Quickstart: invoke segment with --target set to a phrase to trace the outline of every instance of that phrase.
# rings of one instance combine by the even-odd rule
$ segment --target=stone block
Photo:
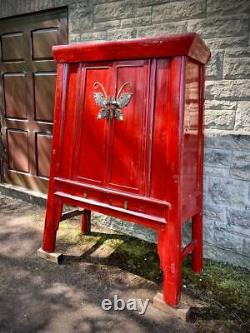
[[[238,103],[236,115],[235,128],[237,130],[242,130],[250,133],[250,101],[239,101]]]
[[[204,158],[205,164],[209,164],[215,166],[215,167],[228,166],[231,164],[231,159],[232,153],[230,150],[214,149],[210,148],[206,148],[205,151],[205,160]]]
[[[128,39],[130,39],[136,37],[136,29],[132,28],[127,28],[125,29],[118,29],[108,30],[107,33],[107,39],[110,40]]]
[[[213,244],[215,243],[215,239],[214,230],[215,232],[214,226],[214,222],[205,218],[203,220],[203,233],[204,241],[208,242],[207,243]]]
[[[205,109],[210,110],[235,110],[237,106],[237,103],[234,101],[227,101],[219,100],[221,101],[213,100],[205,100]]]
[[[86,29],[91,29],[93,21],[93,18],[92,13],[93,9],[91,4],[90,1],[83,1],[85,2],[72,3],[69,7],[69,29],[70,33],[81,33]]]
[[[215,230],[215,234],[216,244],[219,248],[228,249],[226,250],[231,250],[239,254],[242,254],[243,252],[243,245],[244,237],[242,236],[233,234],[224,230]]]
[[[94,30],[99,30],[97,31],[111,29],[113,28],[117,28],[120,27],[121,23],[121,21],[119,20],[111,20],[113,21],[96,22],[94,22],[93,26]]]
[[[223,59],[224,53],[222,52],[212,52],[211,58],[207,66],[206,67],[206,78],[209,79],[221,79],[223,75]]]
[[[188,31],[194,31],[200,34],[203,38],[207,38],[226,37],[241,36],[248,35],[248,19],[241,19],[233,17],[221,18],[213,17],[215,18],[209,18],[197,20],[188,20]]]
[[[81,40],[81,34],[79,33],[70,33],[69,36],[69,42],[72,43],[80,42]]]
[[[151,26],[146,26],[137,28],[137,35],[138,37],[151,36],[156,36],[160,34],[180,33],[184,32],[186,31],[187,23],[185,22],[173,23],[175,22],[168,22],[170,23],[155,24]]]
[[[208,176],[223,177],[228,177],[229,175],[229,167],[222,166],[218,167],[214,165],[209,165],[205,164],[204,167],[204,175]]]
[[[241,35],[243,36],[227,37],[222,37],[224,36],[213,38],[211,37],[207,38],[205,37],[204,39],[206,43],[211,50],[220,50],[229,49],[233,48],[240,47],[248,46],[248,36],[246,35]]]
[[[141,26],[150,25],[152,23],[152,19],[151,16],[140,16],[142,17],[137,17],[135,18],[135,22],[136,26]]]
[[[250,98],[250,79],[244,79],[246,80],[240,79],[236,80],[229,80],[211,81],[207,81],[206,84],[206,98],[210,99],[225,100],[249,100]]]
[[[94,9],[94,22],[104,21],[108,21],[116,19],[127,18],[132,17],[134,16],[135,8],[135,2],[131,1],[121,1],[117,2],[113,2],[108,4],[100,4],[95,6]]]
[[[160,4],[170,1],[168,0],[139,0],[139,4],[141,7],[146,6]]]
[[[238,207],[240,206],[244,208],[248,201],[248,186],[246,182],[236,180],[228,178],[223,178],[223,179],[216,177],[210,177],[209,181],[208,190],[208,198],[212,204],[222,204],[229,207],[229,206]]]
[[[97,32],[90,32],[82,33],[81,36],[81,40],[84,41],[101,40],[105,40],[107,39],[107,35],[106,31],[99,31]]]
[[[241,134],[235,135],[237,134],[227,134],[225,130],[225,133],[221,134],[215,133],[206,133],[205,138],[205,145],[207,149],[208,147],[213,148],[232,149],[235,150],[250,150],[250,135],[245,135]]]
[[[249,15],[250,7],[250,2],[247,0],[240,0],[234,1],[222,0],[218,1],[214,0],[207,0],[207,11],[208,15],[217,15],[244,14],[244,13]]]
[[[250,181],[250,151],[234,151],[233,154],[232,162],[229,173],[232,176],[239,179],[246,180]]]
[[[206,110],[205,113],[205,126],[206,128],[217,129],[232,129],[234,128],[235,120],[235,110]]]
[[[231,51],[233,50],[227,51],[225,52],[224,63],[224,78],[229,79],[248,78],[249,80],[250,76],[250,48],[242,48]]]
[[[208,224],[211,223],[211,220],[215,221],[219,221],[223,223],[225,223],[226,219],[226,208],[217,204],[209,204],[205,199],[204,201],[203,212],[205,220],[206,220]]]
[[[248,209],[242,209],[242,210],[235,208],[228,208],[228,212],[227,215],[229,224],[234,225],[240,226],[244,227],[248,229],[250,228],[250,208]]]
[[[214,245],[209,244],[205,242],[204,245],[204,257],[207,258],[222,262],[226,262],[235,266],[239,266],[244,267],[250,269],[250,264],[249,257],[241,254],[236,253],[231,250],[229,250],[223,249]]]
[[[250,237],[249,239],[245,238],[243,242],[243,255],[245,255],[249,257],[250,251]]]
[[[142,16],[151,16],[152,12],[152,7],[150,6],[146,7],[138,7],[136,10],[136,15],[137,17]],[[140,3],[139,4],[140,6]]]
[[[205,15],[205,1],[195,0],[190,0],[188,1],[179,1],[161,4],[162,5],[156,5],[153,7],[152,14],[152,21],[153,23],[157,22],[172,21],[187,19],[200,17],[204,17]]]

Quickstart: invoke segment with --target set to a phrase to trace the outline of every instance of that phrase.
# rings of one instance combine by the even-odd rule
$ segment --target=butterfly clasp
[[[121,94],[122,91],[125,87],[126,86],[130,87],[130,84],[127,82],[122,85],[118,92],[116,96],[107,96],[106,92],[103,86],[100,82],[95,82],[94,85],[94,89],[97,89],[99,86],[102,90],[102,92],[94,92],[94,99],[97,105],[101,107],[97,116],[97,119],[111,119],[115,118],[121,121],[125,120],[124,119],[124,115],[121,109],[128,105],[132,97],[132,93],[128,92]]]

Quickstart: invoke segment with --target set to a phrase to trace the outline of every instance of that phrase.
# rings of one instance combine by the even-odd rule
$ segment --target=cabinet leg
[[[195,243],[195,245],[194,249],[192,253],[192,270],[197,273],[201,272],[203,267],[203,227],[202,214],[201,212],[192,217],[192,239]]]
[[[166,231],[160,232],[158,240],[158,251],[160,259],[160,263],[163,274],[163,300],[168,304],[172,306],[177,306],[180,300],[181,294],[181,270],[180,251],[181,247],[177,240],[172,240],[167,230]]]
[[[45,222],[43,240],[43,244],[42,249],[47,252],[54,252],[56,243],[56,235],[61,217],[62,213],[62,207],[63,205],[61,200],[57,198],[53,197],[48,197],[48,201],[47,204]]]
[[[85,208],[84,212],[81,217],[80,220],[81,233],[85,235],[89,234],[91,231],[91,211],[86,209]]]

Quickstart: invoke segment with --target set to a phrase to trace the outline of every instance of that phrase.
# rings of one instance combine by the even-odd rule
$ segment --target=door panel
[[[11,74],[5,74],[3,77],[4,90],[5,112],[5,116],[9,118],[23,119],[27,119],[26,95],[27,89],[26,85],[27,83],[24,73],[15,73]]]
[[[52,143],[52,135],[46,135],[38,133],[37,132],[36,141],[37,157],[38,171],[38,175],[42,177],[49,177],[49,169],[50,163],[49,165],[51,151]]]
[[[83,67],[82,83],[81,85],[82,93],[81,100],[82,106],[80,112],[80,118],[78,121],[78,125],[77,134],[79,134],[79,138],[77,156],[76,160],[81,162],[76,167],[75,174],[79,179],[83,179],[92,183],[97,183],[99,184],[104,182],[105,174],[106,144],[107,119],[97,119],[100,108],[94,99],[94,92],[100,92],[104,94],[110,95],[110,90],[112,75],[111,67],[106,66],[90,67]],[[101,87],[102,85],[106,92],[104,93]]]
[[[51,47],[56,44],[67,44],[67,13],[65,9],[56,10],[0,20],[0,47],[2,51],[0,57],[0,98],[1,126],[2,139],[8,154],[4,170],[4,177],[6,182],[45,192],[47,188],[49,169],[53,120],[54,96],[56,72],[56,65],[52,58]]]
[[[53,122],[54,97],[56,74],[57,73],[53,73],[39,72],[34,74],[34,80],[35,102],[35,119],[40,121],[44,121]]]
[[[16,33],[6,34],[2,35],[2,60],[5,61],[19,61],[24,60],[24,34],[25,33],[21,32],[20,33]]]
[[[47,28],[43,29],[39,29],[34,31],[32,31],[32,56],[33,60],[52,59],[52,46],[58,44],[58,38],[60,41],[60,33],[58,29],[59,28]]]
[[[9,167],[10,169],[28,173],[29,171],[28,150],[28,133],[27,131],[15,130],[8,130],[7,133],[8,150],[9,162]]]
[[[148,92],[147,82],[148,78],[148,61],[135,61],[131,62],[125,62],[118,64],[116,68],[117,84],[117,100],[123,93],[132,92],[132,97],[128,105],[123,108],[124,120],[113,119],[111,139],[110,140],[109,155],[110,159],[109,168],[109,186],[142,193],[143,189],[144,166],[145,142],[146,120]],[[119,95],[119,91],[123,85],[124,88]]]

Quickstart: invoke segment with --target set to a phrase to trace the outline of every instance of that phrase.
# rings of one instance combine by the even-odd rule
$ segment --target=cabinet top
[[[165,35],[157,37],[149,37],[125,40],[110,41],[84,42],[65,45],[53,46],[53,55],[56,61],[60,63],[67,62],[79,62],[102,61],[149,58],[157,58],[179,56],[187,56],[201,63],[206,64],[210,57],[210,51],[198,34],[194,33],[185,33],[181,34]]]

